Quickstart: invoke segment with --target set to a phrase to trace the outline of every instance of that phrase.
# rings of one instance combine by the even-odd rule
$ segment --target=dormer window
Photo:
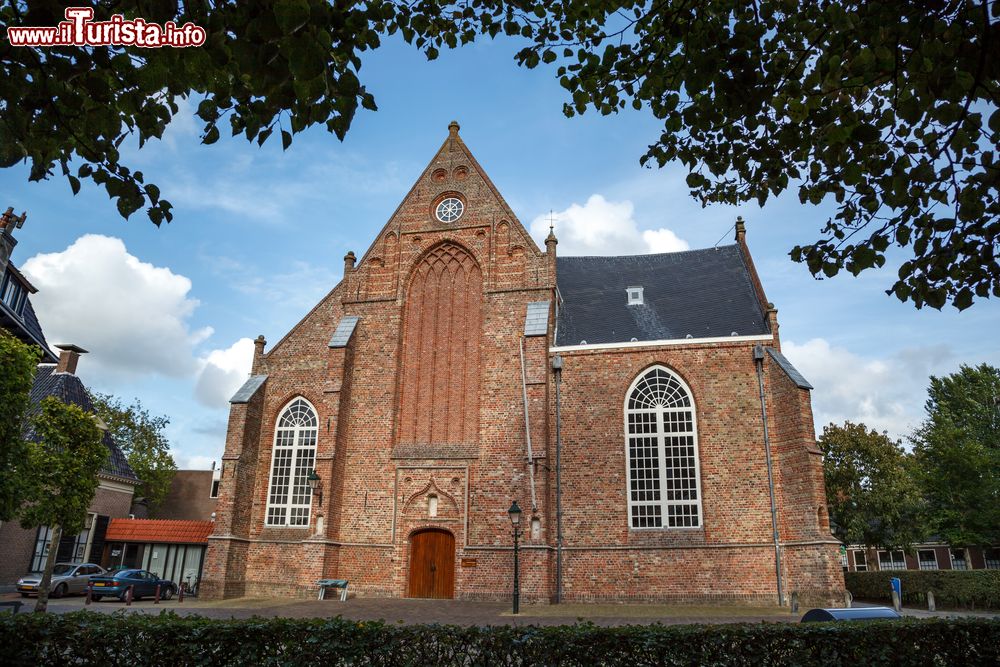
[[[4,277],[3,283],[0,287],[0,300],[18,316],[22,314],[26,298],[27,290],[15,276],[8,272]]]
[[[627,305],[643,305],[644,302],[643,297],[643,287],[636,286],[626,287],[627,295]]]

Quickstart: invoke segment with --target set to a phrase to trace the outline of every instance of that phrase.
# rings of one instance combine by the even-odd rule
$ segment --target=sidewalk
[[[518,616],[513,616],[508,602],[382,598],[351,598],[344,603],[336,599],[321,600],[304,600],[248,598],[206,601],[188,597],[182,604],[176,598],[156,604],[148,600],[134,602],[129,608],[117,600],[104,600],[86,606],[82,596],[49,601],[49,610],[54,613],[66,613],[85,609],[98,613],[130,613],[157,614],[168,610],[180,615],[196,615],[219,619],[261,617],[310,618],[342,617],[352,620],[383,620],[390,623],[433,623],[467,625],[562,625],[585,621],[600,626],[612,626],[659,623],[664,624],[721,623],[798,622],[806,608],[794,615],[786,608],[769,607],[656,605],[634,604],[593,604],[523,605]],[[1000,618],[1000,612],[943,611],[937,612],[905,608],[902,615],[922,618],[971,616]],[[32,611],[35,599],[24,599],[23,613]],[[881,606],[876,604],[857,602],[854,606]],[[21,599],[16,596],[2,595],[2,600]]]

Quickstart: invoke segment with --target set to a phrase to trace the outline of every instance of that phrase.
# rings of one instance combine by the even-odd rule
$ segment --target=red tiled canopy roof
[[[163,520],[139,519],[127,519],[115,518],[110,521],[106,533],[105,540],[110,542],[168,543],[187,544],[207,544],[207,538],[213,532],[214,522],[208,521]]]

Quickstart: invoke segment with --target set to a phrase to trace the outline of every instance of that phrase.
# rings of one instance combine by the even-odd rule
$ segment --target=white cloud
[[[634,205],[630,200],[610,201],[599,194],[592,194],[584,205],[574,204],[564,210],[553,214],[556,235],[559,240],[558,252],[563,256],[586,255],[619,255],[681,251],[689,249],[689,244],[667,228],[640,231],[634,218]],[[549,214],[537,216],[531,223],[530,232],[541,245],[549,230]]]
[[[213,333],[210,327],[192,331],[189,320],[199,301],[189,296],[193,284],[187,277],[140,260],[128,252],[122,239],[90,234],[81,237],[62,252],[35,255],[24,264],[23,270],[39,290],[32,301],[50,343],[76,343],[92,352],[84,362],[87,374],[133,377],[149,373],[178,377],[190,375],[197,368],[191,349]]]
[[[677,236],[672,230],[665,228],[661,228],[656,230],[646,230],[642,232],[643,239],[649,248],[649,252],[654,253],[664,253],[681,251],[689,249],[689,244],[685,241]]]
[[[220,462],[219,459],[201,455],[193,455],[177,461],[184,464],[177,466],[183,470],[211,470],[213,462],[218,466]]]
[[[923,408],[929,376],[950,373],[949,361],[955,356],[947,345],[940,345],[903,349],[883,358],[864,357],[843,347],[831,345],[825,338],[814,338],[800,345],[790,341],[782,343],[782,351],[815,388],[812,393],[814,417],[818,435],[827,423],[862,422],[871,428],[887,431],[891,437],[905,439],[923,418]]]
[[[245,381],[251,369],[254,344],[250,338],[241,338],[228,348],[212,350],[208,355],[200,360],[201,366],[195,386],[195,396],[199,402],[210,408],[224,408],[231,397]]]

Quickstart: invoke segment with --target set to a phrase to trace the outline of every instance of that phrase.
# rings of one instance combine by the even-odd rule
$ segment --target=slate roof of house
[[[769,333],[766,318],[756,294],[747,266],[737,244],[712,248],[672,253],[605,257],[557,257],[557,282],[562,301],[559,308],[556,345],[600,344],[694,338],[760,335]],[[643,287],[643,305],[627,305],[626,287]]]
[[[80,378],[73,374],[55,372],[56,368],[55,364],[40,364],[37,368],[31,392],[29,414],[37,414],[40,402],[45,397],[54,396],[66,403],[75,404],[90,413],[94,413],[94,407]],[[103,441],[110,451],[109,459],[101,470],[103,474],[129,482],[136,483],[140,481],[129,465],[125,456],[110,434],[105,432]]]
[[[24,296],[26,301],[20,316],[16,314],[4,303],[0,300],[0,326],[10,331],[17,337],[25,342],[32,343],[41,347],[45,356],[43,361],[53,362],[57,360],[57,356],[50,349],[47,342],[31,302],[30,293]],[[12,273],[21,274],[11,262],[8,269]]]
[[[130,519],[114,518],[109,522],[105,537],[105,542],[156,543],[195,544],[207,544],[208,537],[212,532],[215,525],[212,521],[167,520],[147,519]]]

